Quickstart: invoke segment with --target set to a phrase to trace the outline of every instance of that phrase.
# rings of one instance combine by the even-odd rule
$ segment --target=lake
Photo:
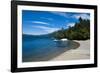
[[[66,51],[71,49],[76,46],[77,46],[76,42],[70,41],[71,40],[63,41],[59,41],[61,40],[55,41],[55,39],[54,38],[47,36],[37,36],[27,35],[23,35],[22,44],[22,61],[24,62],[28,62],[43,61],[48,61],[53,58],[61,54]]]

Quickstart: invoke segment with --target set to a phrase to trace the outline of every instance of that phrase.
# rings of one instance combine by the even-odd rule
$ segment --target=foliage
[[[78,23],[74,23],[76,24],[72,27],[67,28],[69,29],[65,29],[61,28],[63,29],[57,31],[53,33],[53,37],[57,39],[68,38],[66,39],[73,40],[83,40],[90,39],[90,20],[86,19],[82,19],[80,16],[79,21]]]

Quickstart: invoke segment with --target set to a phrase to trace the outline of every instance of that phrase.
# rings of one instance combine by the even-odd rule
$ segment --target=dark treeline
[[[80,22],[74,23],[76,24],[72,27],[67,28],[69,29],[65,29],[61,28],[63,29],[57,31],[53,33],[53,37],[56,39],[61,39],[66,38],[70,40],[85,40],[90,39],[90,20],[86,19],[82,19],[80,16],[79,21]]]

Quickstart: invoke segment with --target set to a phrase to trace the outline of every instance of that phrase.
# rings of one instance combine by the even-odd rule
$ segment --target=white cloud
[[[33,28],[42,29],[42,30],[48,32],[46,33],[51,33],[55,31],[59,30],[59,28],[50,27],[44,26],[32,26]]]
[[[90,19],[90,16],[86,14],[79,14],[77,15],[73,15],[74,18],[79,19],[81,17],[83,19]]]
[[[40,17],[43,19],[45,19],[51,21],[55,19],[51,18],[42,17]]]
[[[67,25],[67,29],[68,27],[72,27],[76,24],[74,23],[68,23]]]
[[[68,17],[66,13],[62,12],[51,12],[51,13],[62,16],[67,18]]]
[[[32,23],[41,24],[50,25],[48,23],[39,21],[32,21]]]

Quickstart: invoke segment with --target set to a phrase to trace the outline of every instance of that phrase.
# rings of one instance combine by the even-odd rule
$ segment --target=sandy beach
[[[89,59],[90,57],[90,40],[80,41],[78,41],[74,40],[74,41],[79,43],[80,45],[78,48],[74,49],[74,48],[63,53],[56,57],[50,60],[56,60],[54,61],[58,60],[56,61],[61,60],[76,60],[85,59]]]

